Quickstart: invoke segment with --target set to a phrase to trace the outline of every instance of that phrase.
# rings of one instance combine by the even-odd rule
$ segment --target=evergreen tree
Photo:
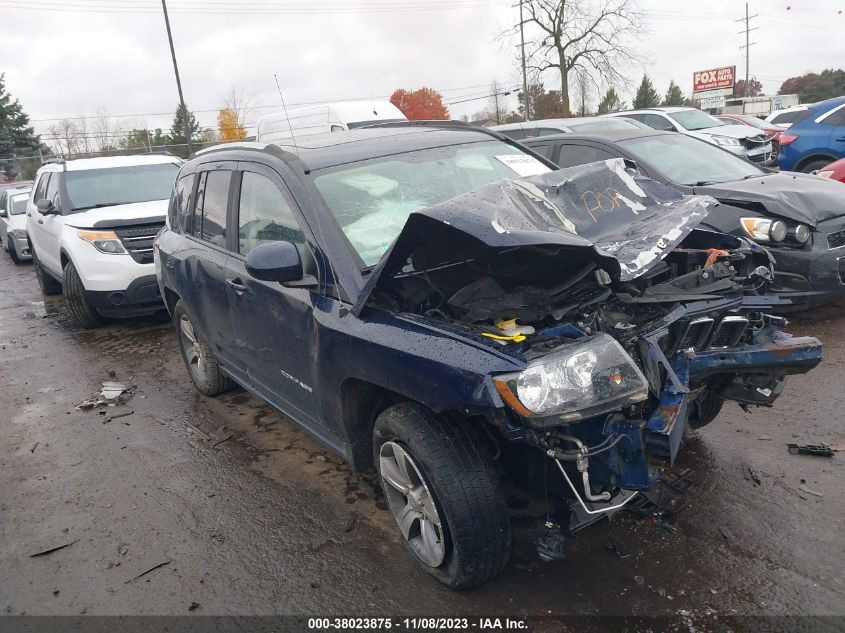
[[[197,138],[200,127],[193,113],[189,110],[179,105],[175,113],[171,128],[170,138],[171,142],[174,146],[173,151],[178,155],[184,157],[188,156],[186,133],[186,126],[189,131],[192,141]]]
[[[660,96],[654,88],[650,79],[644,74],[642,80],[632,104],[634,109],[653,107],[660,105]]]
[[[39,136],[34,133],[34,129],[29,124],[29,117],[23,110],[21,104],[6,91],[4,74],[0,74],[0,167],[8,178],[12,178],[29,175],[26,170],[21,158],[30,158],[47,148],[42,147]]]
[[[686,101],[685,97],[679,86],[671,80],[662,104],[664,106],[684,106]]]
[[[620,99],[614,88],[610,87],[607,91],[601,101],[598,103],[597,114],[606,114],[611,112],[615,112],[625,109],[625,104]]]

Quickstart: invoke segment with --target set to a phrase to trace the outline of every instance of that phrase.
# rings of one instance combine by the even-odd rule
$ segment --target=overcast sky
[[[519,85],[516,41],[501,37],[501,31],[518,20],[517,0],[170,0],[171,22],[186,101],[203,125],[216,125],[216,111],[234,86],[257,107],[248,115],[248,123],[278,107],[279,99],[272,75],[277,72],[287,104],[387,96],[395,89],[429,86],[441,91],[447,104],[483,95],[494,78],[507,88]],[[45,131],[51,119],[88,115],[104,109],[112,115],[135,115],[120,119],[121,126],[168,127],[178,99],[159,0],[0,0],[0,72],[5,72],[7,89],[21,101],[39,131]],[[688,93],[694,71],[735,63],[739,76],[744,76],[741,24],[735,21],[744,15],[744,1],[639,0],[648,33],[633,45],[648,59],[645,68],[661,95],[672,78]],[[784,78],[845,63],[845,0],[782,0],[753,0],[750,4],[757,30],[752,33],[751,73],[762,81],[765,92],[775,92]],[[486,98],[448,106],[454,119],[483,109]],[[644,68],[633,64],[628,70],[634,87],[621,90],[628,102]],[[554,88],[560,81],[552,70],[544,77],[547,88]]]

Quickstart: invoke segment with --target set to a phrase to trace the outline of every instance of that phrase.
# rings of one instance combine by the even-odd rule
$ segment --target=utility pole
[[[750,64],[750,46],[756,44],[756,42],[750,42],[750,32],[759,28],[759,27],[750,28],[750,20],[759,16],[757,14],[749,15],[749,3],[745,2],[745,17],[735,21],[740,22],[745,22],[745,29],[737,34],[745,33],[746,43],[739,49],[745,49],[746,62],[745,81],[745,87],[743,97],[748,97],[749,89],[749,82],[750,76],[749,72]]]
[[[520,29],[521,51],[521,60],[523,80],[524,110],[524,121],[529,121],[529,98],[527,78],[525,50],[524,29],[523,6],[523,0],[520,0],[519,5]]]
[[[191,136],[189,114],[184,101],[181,83],[175,52],[166,4],[166,0],[162,0],[162,4],[168,38],[174,69],[181,109],[183,113],[187,150],[188,155],[192,154],[191,145]]]

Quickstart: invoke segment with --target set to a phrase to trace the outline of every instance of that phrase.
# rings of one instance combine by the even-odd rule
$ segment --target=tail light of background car
[[[785,133],[781,133],[779,139],[779,143],[782,147],[790,144],[798,139],[798,135]]]

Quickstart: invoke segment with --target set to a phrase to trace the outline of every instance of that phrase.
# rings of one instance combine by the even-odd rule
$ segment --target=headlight
[[[713,136],[711,137],[716,144],[723,146],[740,146],[743,144],[739,140],[734,138],[723,136]]]
[[[741,218],[740,221],[742,227],[748,236],[757,241],[772,242],[781,242],[786,238],[788,231],[787,225],[783,221],[766,218]]]
[[[818,176],[821,176],[827,178],[832,178],[835,172],[832,170],[821,170],[817,172],[816,172]]]
[[[99,251],[106,254],[124,254],[126,251],[116,234],[112,231],[97,231],[79,230],[78,234],[80,238],[90,243]]]
[[[22,239],[26,239],[27,237],[27,233],[25,229],[15,229],[13,232],[15,238]]]
[[[788,237],[797,243],[804,244],[810,239],[810,231],[809,227],[803,224],[798,224],[798,225],[788,230]]]
[[[608,335],[602,333],[588,339],[582,339],[532,361],[523,372],[494,377],[494,384],[505,402],[523,417],[536,417],[554,416],[545,426],[575,421],[618,409],[648,398],[648,383],[640,370],[619,343]]]

